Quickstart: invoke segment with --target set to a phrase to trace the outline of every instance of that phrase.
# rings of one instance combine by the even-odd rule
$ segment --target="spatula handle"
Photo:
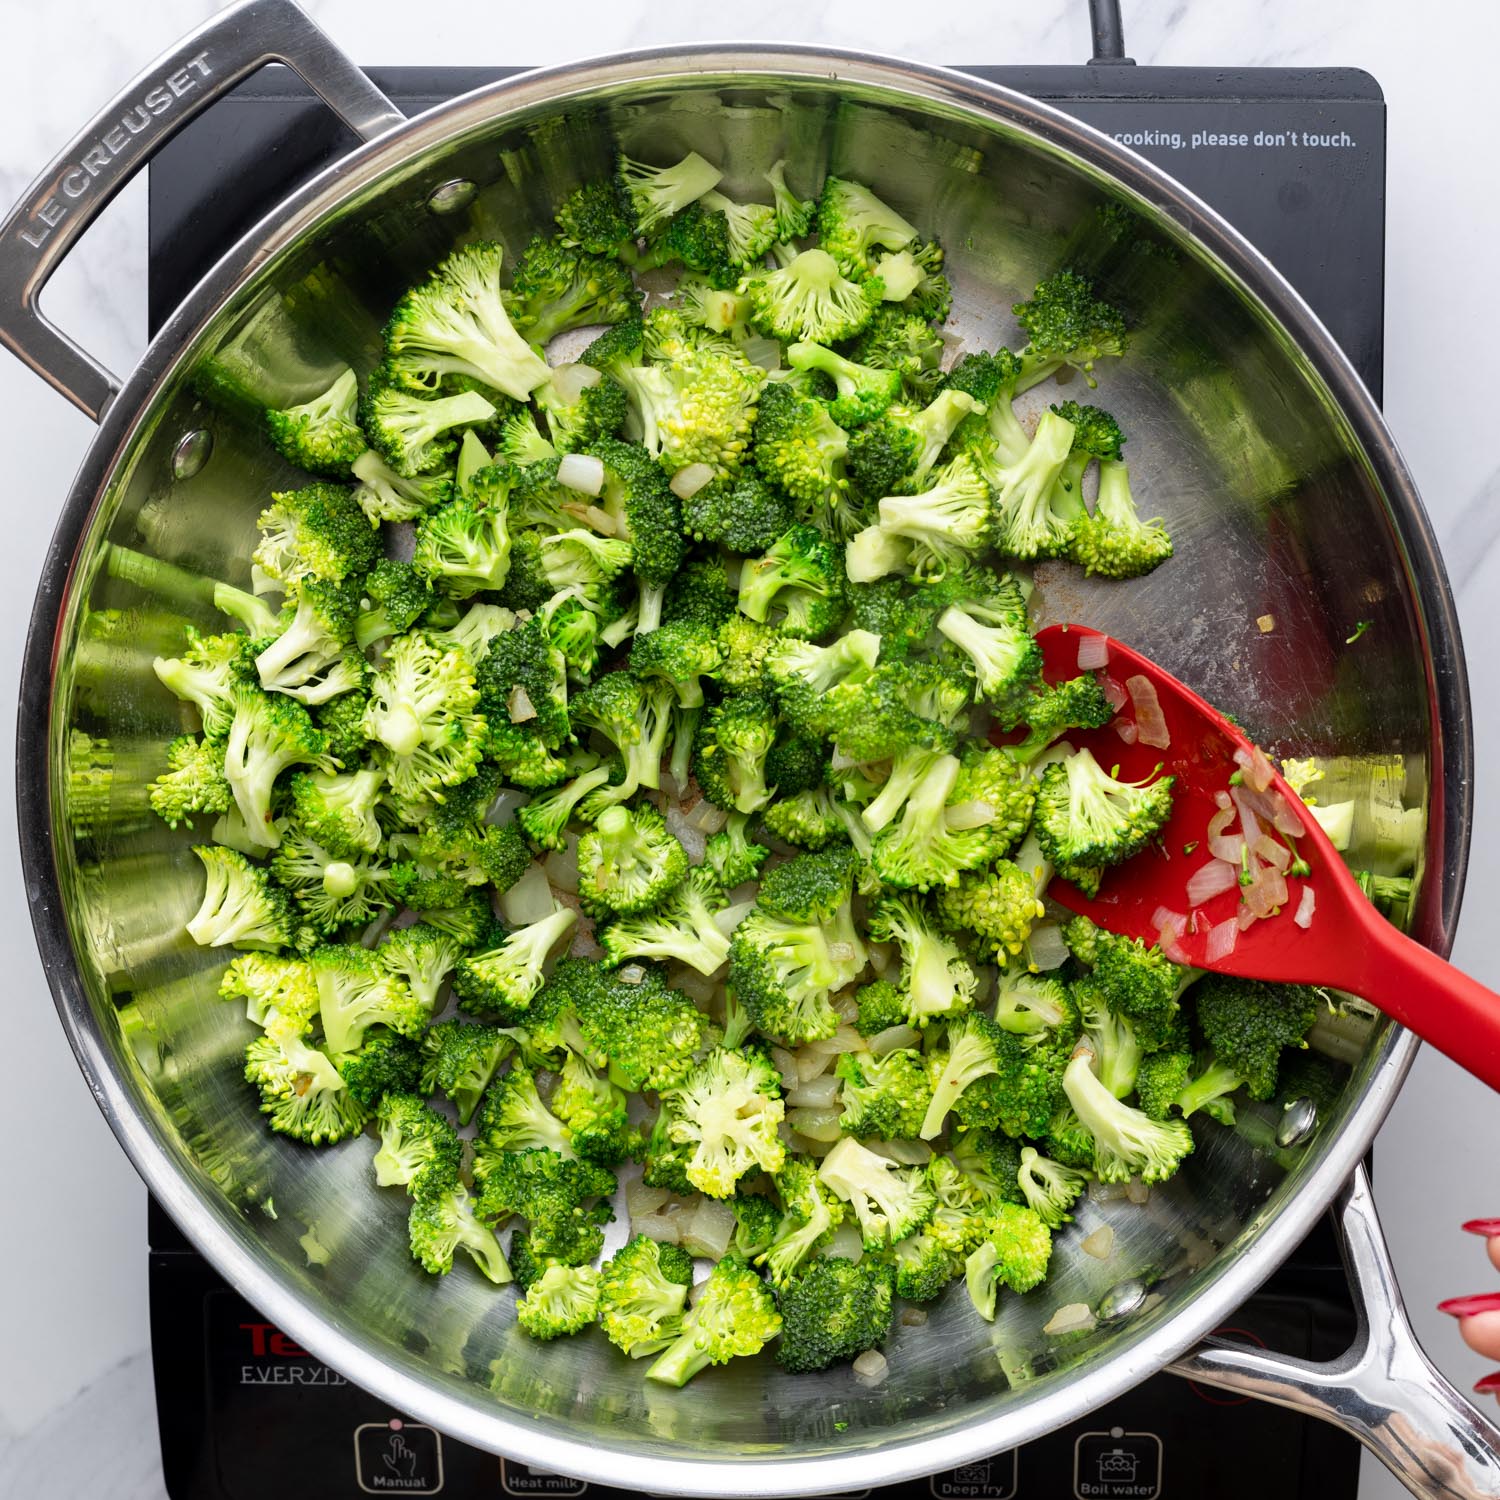
[[[1354,976],[1339,978],[1339,986],[1357,993],[1494,1089],[1500,1092],[1500,996],[1383,921],[1373,921],[1367,930],[1367,941],[1359,983],[1350,982]]]

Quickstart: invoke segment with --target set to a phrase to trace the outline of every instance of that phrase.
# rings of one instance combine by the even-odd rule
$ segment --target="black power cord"
[[[1125,54],[1121,13],[1119,0],[1089,0],[1089,6],[1094,47],[1091,64],[1133,64],[1134,60]]]

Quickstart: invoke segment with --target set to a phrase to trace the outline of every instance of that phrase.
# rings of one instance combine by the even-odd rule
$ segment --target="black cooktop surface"
[[[1115,66],[1069,68],[972,67],[968,71],[1057,105],[1155,161],[1226,216],[1279,267],[1333,332],[1378,398],[1383,350],[1385,110],[1378,84],[1359,70],[1173,69]],[[154,1204],[150,1218],[150,1292],[155,1376],[166,1482],[173,1500],[270,1500],[295,1490],[327,1500],[370,1494],[555,1496],[628,1495],[494,1458],[409,1420],[308,1355],[227,1287]],[[1153,1378],[1080,1423],[982,1463],[872,1493],[904,1500],[1138,1499],[1211,1494],[1218,1500],[1351,1500],[1357,1489],[1358,1445],[1322,1423],[1163,1375]],[[149,169],[149,314],[153,331],[216,259],[296,185],[355,143],[287,70],[273,67],[249,80],[169,142]],[[1326,1223],[1220,1332],[1315,1360],[1346,1349],[1355,1321]],[[409,114],[520,70],[512,68],[371,69],[371,77]]]

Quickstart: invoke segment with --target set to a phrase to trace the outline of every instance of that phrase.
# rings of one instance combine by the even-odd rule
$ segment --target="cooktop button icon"
[[[1012,1500],[1018,1490],[1017,1453],[1013,1450],[932,1476],[928,1483],[934,1500]]]
[[[569,1497],[580,1497],[588,1492],[589,1486],[586,1481],[531,1467],[518,1461],[500,1458],[501,1487],[506,1495],[517,1497]]]
[[[443,1489],[442,1439],[437,1431],[425,1425],[408,1423],[398,1417],[385,1422],[363,1424],[354,1430],[356,1481],[364,1493],[382,1495],[432,1495]]]
[[[1154,1433],[1130,1432],[1116,1426],[1107,1432],[1091,1432],[1080,1435],[1075,1444],[1074,1493],[1078,1500],[1156,1500],[1162,1489],[1163,1450],[1160,1438]]]

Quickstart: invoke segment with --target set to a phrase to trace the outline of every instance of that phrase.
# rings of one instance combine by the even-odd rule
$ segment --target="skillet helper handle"
[[[1336,1209],[1344,1261],[1356,1307],[1358,1329],[1351,1349],[1334,1361],[1318,1363],[1211,1338],[1170,1366],[1173,1372],[1199,1382],[1278,1404],[1330,1422],[1362,1441],[1414,1495],[1429,1500],[1467,1500],[1500,1496],[1500,1432],[1435,1369],[1418,1344],[1407,1319],[1367,1178],[1361,1165],[1341,1193]]]
[[[120,387],[120,380],[44,317],[37,304],[43,287],[81,235],[121,189],[182,126],[260,67],[272,61],[287,64],[359,137],[370,140],[403,122],[404,116],[293,0],[242,0],[220,12],[151,64],[84,128],[32,184],[0,227],[0,341],[96,423]]]

